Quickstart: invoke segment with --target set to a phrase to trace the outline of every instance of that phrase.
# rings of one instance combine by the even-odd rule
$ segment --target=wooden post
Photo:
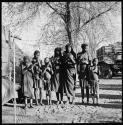
[[[16,123],[16,99],[15,86],[15,47],[14,36],[13,39],[13,43],[14,55],[14,123]]]
[[[9,65],[9,75],[10,85],[11,87],[11,76],[12,72],[11,74],[12,70],[12,69],[10,61],[11,49],[11,48],[10,44],[11,46],[10,41],[11,43],[10,34],[10,30],[8,31],[9,33],[9,38],[8,42],[9,46],[9,54],[8,59],[9,63],[8,61]]]

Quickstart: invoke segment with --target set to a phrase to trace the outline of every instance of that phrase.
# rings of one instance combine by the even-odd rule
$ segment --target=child
[[[90,77],[89,75],[90,78],[91,92],[93,103],[94,105],[95,101],[95,97],[97,101],[97,105],[98,104],[99,96],[99,78],[98,77],[100,73],[99,74],[99,69],[97,65],[98,63],[98,59],[96,58],[94,58],[92,62],[93,64],[94,65],[90,67]]]
[[[23,83],[22,88],[25,99],[25,108],[27,108],[27,98],[31,99],[30,100],[30,107],[33,108],[33,97],[34,99],[33,90],[33,77],[32,64],[31,65],[30,60],[28,56],[26,56],[23,58],[22,69],[22,73]]]
[[[34,93],[36,101],[36,105],[40,105],[38,104],[43,105],[44,105],[42,102],[42,94],[43,84],[41,75],[42,73],[41,66],[42,68],[41,60],[39,60],[40,53],[41,52],[37,50],[34,52],[34,56],[32,60],[33,66],[33,70],[34,76],[33,81],[34,79],[34,87],[33,85],[34,89]],[[39,91],[40,103],[38,103],[38,99],[37,94],[39,88]]]
[[[45,83],[44,87],[46,91],[46,96],[48,103],[48,105],[52,103],[51,100],[51,77],[53,73],[52,67],[48,57],[46,57],[44,61],[45,64],[43,68],[42,66],[43,71],[44,85]]]

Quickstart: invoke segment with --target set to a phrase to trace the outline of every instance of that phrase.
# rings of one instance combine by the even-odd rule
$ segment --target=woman
[[[62,63],[61,48],[56,48],[54,52],[54,56],[52,60],[53,69],[54,75],[53,73],[52,81],[53,87],[56,93],[57,100],[57,104],[61,104],[59,103],[63,104],[63,85],[62,78],[63,80],[62,73],[62,66],[61,68]]]
[[[30,107],[33,108],[33,101],[34,97],[33,92],[33,73],[32,66],[30,62],[30,60],[28,56],[25,56],[23,60],[23,62],[21,66],[22,66],[22,76],[23,80],[22,84],[23,82],[22,89],[25,99],[25,108],[27,108],[27,98],[31,99],[30,100]]]
[[[42,75],[42,68],[41,70],[42,67],[41,60],[39,60],[40,55],[40,51],[36,50],[34,53],[34,56],[32,60],[33,65],[34,79],[33,77],[34,83],[34,87],[33,85],[34,89],[34,93],[36,101],[36,105],[40,105],[38,104],[43,105],[44,105],[42,102],[42,92],[43,88]],[[40,103],[38,103],[38,99],[37,94],[39,88],[39,93]]]
[[[65,80],[64,86],[65,92],[68,98],[68,99],[67,103],[71,103],[72,101],[72,104],[75,96],[74,90],[75,88],[75,63],[76,65],[75,56],[73,54],[71,45],[69,44],[66,45],[66,50],[64,54],[64,68],[65,76],[64,80]]]

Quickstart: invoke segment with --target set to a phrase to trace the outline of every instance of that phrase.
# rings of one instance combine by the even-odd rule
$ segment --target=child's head
[[[57,56],[61,55],[61,48],[55,48],[54,55]]]
[[[37,59],[38,59],[40,55],[40,51],[38,50],[37,49],[34,53],[34,57]]]
[[[98,63],[98,59],[96,58],[94,58],[92,63],[94,64],[92,65],[97,65]]]
[[[26,66],[27,65],[30,63],[30,58],[28,56],[24,56],[23,60]]]
[[[47,56],[44,60],[44,63],[47,64],[49,63],[49,58]]]
[[[70,53],[72,51],[72,47],[71,44],[68,44],[64,47],[66,47],[66,51]]]
[[[88,50],[88,45],[87,44],[83,44],[81,45],[82,51],[83,51],[87,52]]]

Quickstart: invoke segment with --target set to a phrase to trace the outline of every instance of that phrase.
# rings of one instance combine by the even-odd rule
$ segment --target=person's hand
[[[80,60],[84,57],[80,56],[79,59]]]
[[[28,69],[32,70],[30,69],[32,69],[32,65],[28,65]]]
[[[50,67],[47,67],[47,71],[50,71]]]
[[[43,79],[43,82],[46,83],[46,80]]]
[[[73,55],[71,54],[68,56],[72,59],[73,59]]]

